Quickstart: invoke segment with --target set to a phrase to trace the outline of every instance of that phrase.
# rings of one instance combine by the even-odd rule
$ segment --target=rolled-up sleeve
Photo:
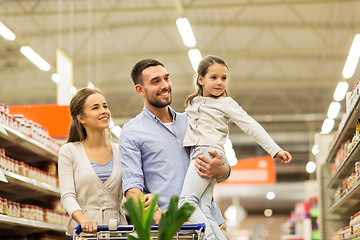
[[[77,201],[76,196],[74,181],[73,166],[72,162],[71,150],[65,144],[60,150],[58,160],[58,168],[59,182],[61,197],[61,202],[63,207],[67,213],[71,216],[73,212],[77,210],[81,210],[81,208]]]
[[[136,140],[135,141],[134,136],[135,135],[131,134],[131,129],[128,129],[125,125],[120,135],[119,142],[119,147],[120,157],[122,165],[122,187],[124,195],[128,189],[137,188],[143,191],[144,187],[144,180],[142,166],[141,155],[141,151]]]

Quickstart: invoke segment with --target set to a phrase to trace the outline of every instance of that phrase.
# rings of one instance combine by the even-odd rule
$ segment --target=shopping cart
[[[113,240],[122,239],[127,239],[128,233],[136,237],[136,232],[133,225],[118,225],[114,230],[114,227],[110,227],[107,225],[98,225],[98,232],[96,236],[91,235],[91,236],[83,234],[80,224],[75,229],[73,233],[73,239],[76,240],[82,239],[93,240],[105,240],[109,239]],[[205,223],[200,223],[198,224],[184,224],[180,229],[175,235],[172,239],[190,239],[199,240],[203,239],[203,237],[205,230]],[[156,225],[151,226],[151,231],[152,235],[151,239],[157,239],[158,226]]]

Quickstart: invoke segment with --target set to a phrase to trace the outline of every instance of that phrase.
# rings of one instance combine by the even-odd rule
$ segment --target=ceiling
[[[197,42],[196,46],[204,56],[210,54],[220,56],[226,60],[230,73],[229,93],[250,115],[260,122],[281,147],[291,152],[294,158],[290,165],[277,166],[277,179],[282,184],[289,182],[303,185],[303,181],[313,177],[305,172],[305,164],[312,157],[313,134],[319,132],[337,83],[343,80],[341,73],[354,36],[360,31],[360,1],[350,0],[249,0],[109,0],[105,1],[91,0],[36,0],[1,0],[0,5],[0,20],[18,36],[15,41],[0,40],[0,101],[8,105],[39,104],[57,103],[56,84],[51,81],[51,74],[56,72],[56,49],[60,49],[72,59],[74,66],[74,86],[79,89],[91,82],[103,92],[109,104],[115,123],[121,125],[139,113],[143,107],[142,100],[135,92],[130,76],[131,67],[140,59],[151,57],[161,60],[171,75],[173,86],[173,109],[183,112],[185,98],[194,91],[193,84],[194,72],[187,55],[189,48],[185,47],[178,32],[175,22],[178,17],[186,16],[191,23]],[[238,158],[246,158],[265,154],[265,152],[235,126],[230,124],[230,136]],[[52,66],[49,72],[40,71],[18,51],[21,45],[29,45]],[[254,206],[254,200],[262,199],[269,188],[262,188],[257,195],[247,198],[248,190],[240,191],[240,187],[232,190],[234,194],[238,190],[242,205],[250,211],[261,208],[261,204]],[[289,208],[304,197],[302,187],[298,187],[300,193],[297,198],[288,198]],[[352,78],[348,80],[351,88],[360,74],[359,67]],[[283,201],[273,201],[271,207],[275,209],[284,206]],[[286,196],[286,189],[276,194]],[[223,201],[229,200],[225,195]]]

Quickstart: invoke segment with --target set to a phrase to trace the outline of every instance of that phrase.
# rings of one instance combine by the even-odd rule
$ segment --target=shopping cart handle
[[[132,225],[118,225],[117,228],[118,231],[132,231],[134,230],[134,226]],[[107,225],[98,225],[97,229],[98,233],[100,231],[109,231],[109,226]],[[81,234],[79,233],[83,232],[81,226],[82,225],[78,225],[75,229],[76,230],[76,234]]]
[[[180,230],[201,230],[201,232],[205,232],[205,224],[203,223],[199,223],[197,224],[185,224],[181,226]],[[151,230],[158,230],[159,226],[157,225],[152,225],[151,228]]]
[[[196,224],[187,224],[181,225],[183,226],[179,229],[182,230],[201,230],[201,232],[205,232],[205,223],[200,223]]]
[[[203,232],[205,232],[205,224],[203,223],[199,223],[197,224],[185,224],[181,226],[180,230],[200,230]],[[117,228],[118,231],[132,231],[134,230],[134,226],[132,225],[118,225]],[[97,231],[109,231],[109,226],[107,225],[98,225]],[[75,228],[76,234],[79,234],[84,231],[82,231],[81,225],[79,225]],[[158,225],[152,225],[151,228],[151,230],[158,230]]]

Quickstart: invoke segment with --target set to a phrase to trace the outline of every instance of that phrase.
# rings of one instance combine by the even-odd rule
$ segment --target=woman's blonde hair
[[[193,98],[197,96],[202,96],[203,94],[203,88],[198,81],[200,76],[205,77],[208,71],[208,68],[212,65],[218,63],[216,64],[221,64],[227,67],[228,67],[224,60],[217,56],[214,56],[210,55],[205,57],[199,62],[197,73],[195,77],[196,85],[197,90],[196,93],[192,94],[186,99],[185,104],[186,106],[190,104],[191,106]],[[220,96],[228,96],[226,89]]]

